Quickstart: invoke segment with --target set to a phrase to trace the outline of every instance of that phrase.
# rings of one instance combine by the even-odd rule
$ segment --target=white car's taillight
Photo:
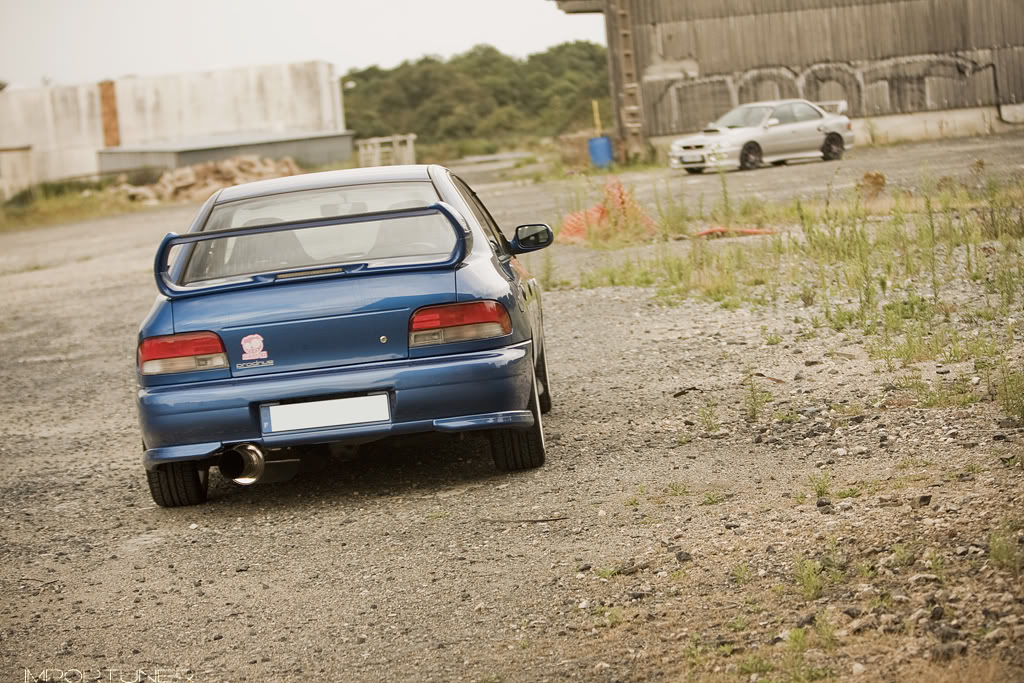
[[[496,301],[478,301],[474,302],[427,307],[417,310],[410,319],[409,348],[504,336],[511,333],[511,323],[508,313],[502,304]]]
[[[143,340],[138,347],[137,361],[140,373],[144,375],[152,375],[228,368],[228,361],[224,346],[218,335],[212,332],[192,332],[180,334],[150,337]]]

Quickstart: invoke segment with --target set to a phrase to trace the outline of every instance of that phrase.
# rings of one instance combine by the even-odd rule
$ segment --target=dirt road
[[[992,669],[992,681],[1020,677],[1024,639],[1024,588],[1019,577],[991,565],[991,534],[1007,516],[1020,518],[1024,475],[1002,463],[1020,453],[1024,426],[1005,421],[991,402],[956,411],[881,405],[889,375],[868,359],[863,343],[825,329],[814,339],[798,339],[795,317],[809,315],[798,303],[730,311],[701,300],[664,308],[646,290],[621,288],[548,292],[545,302],[556,408],[547,420],[548,465],[515,476],[494,473],[484,440],[443,438],[365,447],[357,460],[307,472],[284,484],[239,489],[215,481],[207,506],[167,510],[153,506],[143,478],[133,400],[135,332],[154,295],[151,255],[166,230],[183,230],[195,207],[179,207],[49,229],[0,235],[0,417],[0,591],[0,680],[32,680],[47,669],[66,672],[64,680],[135,680],[140,670],[165,680],[482,681],[833,680],[933,677],[946,659]],[[962,172],[977,157],[1005,174],[1024,158],[1024,136],[860,151],[843,167],[819,164],[734,175],[732,191],[789,196],[839,168],[841,185],[876,167],[909,183],[928,162],[936,175]],[[485,196],[505,224],[550,216],[568,192],[563,184],[492,188]],[[772,419],[745,422],[745,377],[754,370],[770,377]],[[719,179],[674,177],[671,182],[712,192]],[[667,176],[656,172],[631,179],[644,194]],[[765,344],[762,328],[782,331],[783,343]],[[931,378],[946,368],[930,363],[921,371]]]

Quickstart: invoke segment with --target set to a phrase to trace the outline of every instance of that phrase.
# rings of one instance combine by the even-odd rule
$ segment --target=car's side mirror
[[[538,250],[546,247],[553,243],[554,239],[554,235],[552,230],[547,224],[527,224],[516,227],[515,235],[511,243],[511,251],[515,254],[519,254]]]
[[[773,117],[768,120],[765,125],[766,128],[774,127],[780,125],[780,120]]]

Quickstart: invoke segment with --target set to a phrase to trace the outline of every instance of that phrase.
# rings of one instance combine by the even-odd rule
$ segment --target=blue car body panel
[[[328,442],[360,443],[396,435],[432,431],[453,432],[533,426],[534,418],[528,407],[538,355],[544,350],[539,287],[513,256],[503,252],[477,218],[448,171],[440,167],[413,166],[320,173],[253,183],[219,191],[203,206],[185,236],[169,235],[159,249],[155,270],[161,294],[141,326],[138,338],[210,330],[222,338],[228,358],[229,368],[158,375],[138,375],[137,403],[147,468],[181,460],[210,460],[232,444],[255,443],[269,449]],[[195,242],[239,231],[201,232],[214,206],[224,202],[318,188],[407,180],[430,180],[443,202],[435,207],[394,212],[397,216],[432,210],[449,214],[454,228],[463,230],[450,261],[422,266],[372,269],[346,267],[346,272],[279,280],[270,275],[255,276],[245,282],[200,289],[179,284]],[[410,316],[423,306],[492,299],[505,305],[513,332],[501,337],[413,348],[408,345]],[[266,419],[269,405],[387,393],[391,419],[376,423],[274,432]],[[250,364],[243,360],[242,338],[259,333],[271,363]],[[254,230],[302,229],[323,223],[309,221],[287,226],[260,226]],[[180,249],[168,264],[167,255],[176,244]]]

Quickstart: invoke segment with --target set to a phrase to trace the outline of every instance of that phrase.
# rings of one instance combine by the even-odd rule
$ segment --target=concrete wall
[[[32,163],[31,147],[22,148],[0,148],[0,201],[4,201],[34,182],[34,173]]]
[[[103,146],[102,119],[97,86],[91,84],[19,90],[8,88],[0,92],[0,149],[30,145],[32,149],[32,163],[37,181],[94,173],[97,167],[96,150]]]
[[[125,78],[114,81],[121,145],[132,145],[242,132],[339,131],[345,128],[339,85],[332,65],[321,62],[265,66],[144,78]]]
[[[123,78],[113,81],[116,121],[121,146],[224,134],[296,131],[321,132],[344,131],[345,123],[340,88],[333,66],[320,61],[151,77]],[[98,173],[97,150],[104,148],[104,114],[98,83],[22,90],[8,88],[0,92],[0,149],[31,145],[35,180],[40,181]]]

